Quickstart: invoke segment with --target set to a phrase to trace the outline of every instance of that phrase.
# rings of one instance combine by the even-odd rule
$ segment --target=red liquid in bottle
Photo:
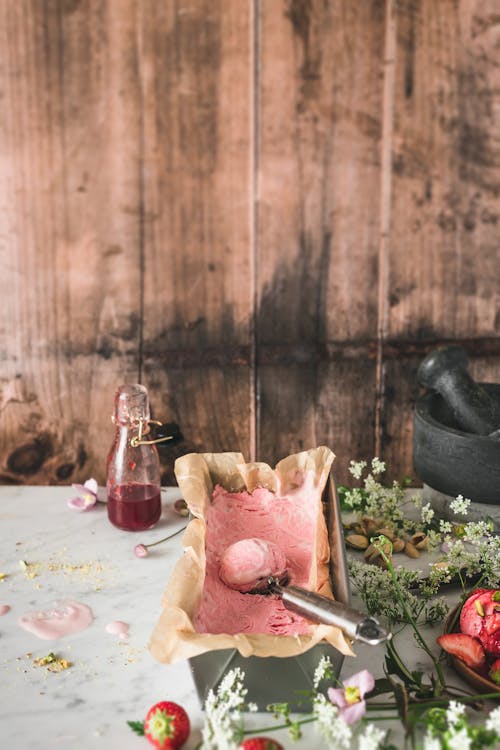
[[[107,504],[109,521],[114,525],[121,529],[132,531],[146,530],[154,526],[160,518],[161,512],[161,494],[154,485],[132,484],[118,485],[108,492]]]

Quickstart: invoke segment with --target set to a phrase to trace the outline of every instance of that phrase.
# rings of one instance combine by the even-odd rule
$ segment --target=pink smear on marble
[[[55,602],[56,606],[52,609],[44,611],[30,612],[22,616],[18,622],[22,628],[45,640],[54,640],[80,631],[88,627],[93,620],[93,612],[86,604],[70,601]]]
[[[11,607],[8,605],[0,605],[0,616],[2,616],[6,614],[10,611]]]
[[[115,621],[106,625],[105,629],[108,634],[118,635],[120,640],[125,641],[129,641],[129,626],[127,623],[120,621]]]

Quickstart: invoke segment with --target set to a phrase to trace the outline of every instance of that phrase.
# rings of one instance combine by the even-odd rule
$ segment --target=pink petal
[[[85,495],[88,491],[84,484],[72,484],[72,488],[81,496]]]
[[[327,692],[329,700],[340,709],[343,709],[347,704],[345,697],[345,692],[343,689],[333,688],[330,687]]]
[[[366,709],[366,704],[364,700],[350,705],[340,710],[340,717],[344,722],[348,724],[352,724],[360,720],[365,713]]]
[[[85,511],[90,507],[86,503],[84,498],[80,496],[67,500],[67,505],[71,508],[80,512]]]
[[[142,558],[142,557],[146,557],[148,555],[148,551],[145,545],[141,544],[139,544],[134,548],[134,552],[136,556]]]
[[[362,697],[373,689],[375,685],[375,681],[373,675],[367,670],[362,670],[343,681],[344,687],[359,687],[361,697]]]
[[[98,485],[97,481],[93,478],[89,478],[91,479],[86,480],[83,486],[89,492],[96,496],[97,496],[98,490]]]

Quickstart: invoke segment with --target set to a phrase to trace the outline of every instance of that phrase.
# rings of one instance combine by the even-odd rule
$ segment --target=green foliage
[[[127,721],[128,726],[137,734],[140,736],[144,736],[144,722],[140,721]]]

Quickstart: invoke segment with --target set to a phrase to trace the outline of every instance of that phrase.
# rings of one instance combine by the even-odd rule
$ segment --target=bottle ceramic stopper
[[[487,435],[500,440],[500,403],[491,398],[487,391],[474,381],[467,371],[468,359],[466,352],[462,347],[454,345],[437,349],[430,353],[422,362],[418,370],[417,377],[420,384],[426,388],[439,392],[452,411],[458,425],[465,431],[481,435]]]

